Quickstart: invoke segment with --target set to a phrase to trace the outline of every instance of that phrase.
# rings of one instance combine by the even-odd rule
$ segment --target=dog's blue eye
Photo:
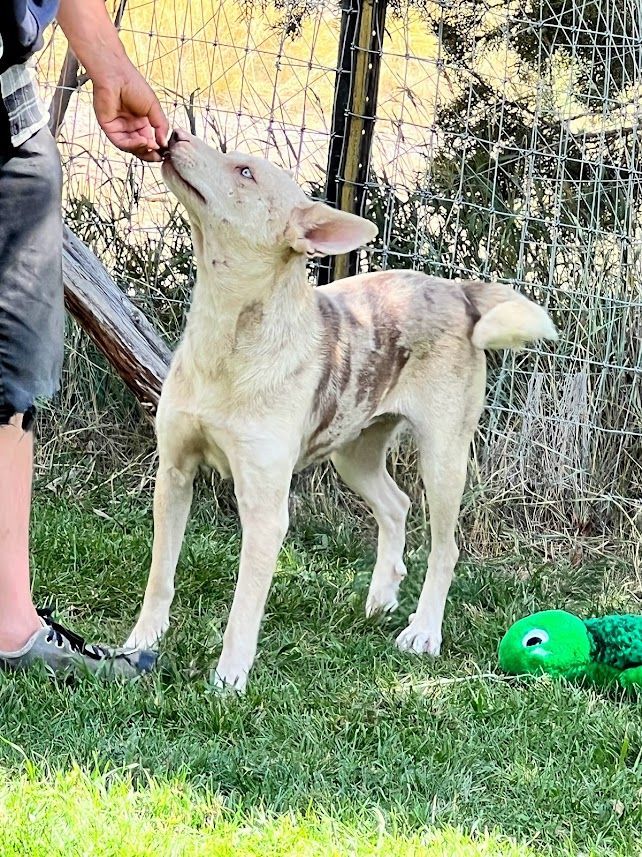
[[[243,167],[240,171],[241,176],[248,179],[253,179],[253,175],[252,172],[249,167]]]

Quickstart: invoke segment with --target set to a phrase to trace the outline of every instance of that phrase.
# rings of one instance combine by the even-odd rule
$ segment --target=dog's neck
[[[208,373],[215,364],[219,373],[224,366],[232,374],[243,373],[245,363],[251,363],[259,370],[258,363],[273,364],[277,358],[285,374],[290,368],[288,362],[305,360],[313,346],[314,334],[318,321],[313,289],[307,279],[305,257],[293,253],[264,255],[223,252],[223,248],[201,247],[195,247],[198,273],[184,335],[184,341],[197,368]]]

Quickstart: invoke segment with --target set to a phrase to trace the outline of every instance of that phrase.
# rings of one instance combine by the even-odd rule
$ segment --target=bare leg
[[[365,430],[357,440],[344,447],[332,456],[333,463],[341,477],[349,487],[362,497],[372,511],[379,528],[377,557],[366,603],[366,615],[371,616],[379,612],[395,610],[398,605],[397,596],[400,583],[406,575],[403,554],[405,543],[405,523],[410,504],[408,498],[398,487],[386,469],[386,452],[396,429],[396,424],[382,422]]]
[[[33,435],[22,430],[22,415],[16,415],[9,425],[0,425],[0,651],[16,651],[42,626],[32,602],[29,572],[29,525],[31,498],[33,447]]]
[[[161,460],[156,479],[154,498],[154,533],[151,568],[140,616],[126,643],[126,648],[144,649],[152,647],[158,642],[169,626],[169,612],[174,594],[174,578],[191,504],[196,465],[194,460],[188,463],[182,462],[181,469],[173,465],[169,465]]]
[[[288,527],[288,496],[292,470],[285,467],[267,472],[248,462],[240,467],[241,473],[235,472],[235,488],[243,532],[239,575],[227,626],[224,634],[222,651],[216,669],[216,683],[220,686],[230,686],[240,691],[244,690],[248,675],[255,658],[260,627],[279,552]],[[253,458],[259,461],[267,457],[258,452]]]

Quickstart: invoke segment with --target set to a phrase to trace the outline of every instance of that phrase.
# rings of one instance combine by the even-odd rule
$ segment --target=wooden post
[[[161,339],[143,313],[134,305],[114,282],[100,260],[65,226],[63,246],[63,273],[66,307],[105,355],[121,378],[151,417],[155,412],[163,381],[167,373],[171,356],[170,350]]]
[[[68,48],[58,82],[50,103],[49,110],[50,115],[49,128],[54,138],[58,137],[67,111],[72,94],[80,87],[79,68],[79,63],[72,51]]]
[[[366,185],[369,172],[386,14],[387,0],[341,0],[342,18],[326,186],[326,198],[329,203],[345,211],[361,214],[364,206]],[[357,272],[358,253],[333,258],[328,266],[319,267],[319,285]]]
[[[127,297],[111,278],[107,271],[91,250],[65,226],[63,240],[63,276],[66,308],[105,355],[115,370],[136,397],[148,416],[153,417],[171,358],[171,352],[144,315]],[[87,74],[79,74],[79,64],[73,52],[68,49],[55,92],[50,105],[50,129],[54,137],[58,136],[73,93],[88,80]],[[120,0],[114,22],[116,27],[120,28],[127,0]]]

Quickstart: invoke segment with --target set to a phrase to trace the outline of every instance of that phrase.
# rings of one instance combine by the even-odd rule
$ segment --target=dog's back
[[[459,282],[432,277],[413,271],[393,270],[348,278],[315,290],[321,322],[319,373],[312,403],[309,426],[301,464],[327,457],[333,448],[352,439],[373,419],[383,414],[407,416],[409,399],[420,395],[424,401],[435,383],[448,384],[454,391],[485,365],[484,348],[519,347],[531,340],[556,334],[545,311],[506,286],[467,281]]]

